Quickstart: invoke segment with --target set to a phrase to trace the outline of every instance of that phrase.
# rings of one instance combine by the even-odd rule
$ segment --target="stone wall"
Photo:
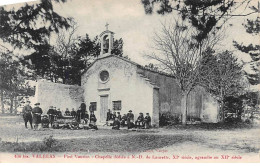
[[[36,91],[35,98],[36,96],[36,101],[40,103],[40,106],[43,110],[44,114],[46,114],[48,109],[49,109],[49,106],[53,106],[57,108],[61,108],[60,109],[64,114],[65,109],[67,108],[71,111],[73,107],[76,111],[80,105],[83,100],[83,90],[80,86],[74,85],[68,85],[57,83],[50,82],[43,80],[39,80],[37,83],[36,87]]]

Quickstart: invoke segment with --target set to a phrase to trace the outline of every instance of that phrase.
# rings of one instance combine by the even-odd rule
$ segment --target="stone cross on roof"
[[[105,27],[106,25],[106,30],[108,30],[108,28],[109,24],[107,22],[106,24]]]

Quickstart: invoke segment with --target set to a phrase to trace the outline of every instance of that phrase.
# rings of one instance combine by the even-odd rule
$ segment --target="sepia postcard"
[[[8,4],[7,0],[0,3],[0,147],[0,163],[143,163],[260,163],[260,110],[259,106],[260,26],[260,2],[256,0],[56,0],[19,1],[20,3]]]

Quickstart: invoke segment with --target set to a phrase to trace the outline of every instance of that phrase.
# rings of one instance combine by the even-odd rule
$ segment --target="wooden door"
[[[106,120],[106,116],[108,109],[108,96],[100,96],[100,106],[101,104],[100,111],[100,122],[105,122]]]

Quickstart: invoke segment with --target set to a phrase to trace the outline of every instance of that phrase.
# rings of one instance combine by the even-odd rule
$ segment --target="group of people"
[[[27,123],[29,122],[32,129],[33,129],[37,130],[40,123],[42,124],[42,127],[49,127],[49,122],[51,126],[51,127],[55,128],[55,124],[54,123],[56,119],[63,117],[62,113],[59,108],[56,111],[56,107],[50,106],[47,112],[47,115],[41,116],[43,112],[41,108],[39,107],[41,103],[36,103],[34,108],[33,109],[30,105],[30,101],[27,101],[26,104],[23,109],[23,116],[25,124],[25,128],[28,128]],[[112,129],[119,130],[121,126],[123,127],[127,126],[128,129],[137,128],[143,128],[148,129],[150,126],[151,122],[151,118],[149,114],[150,113],[146,113],[146,116],[144,117],[143,113],[139,113],[139,115],[135,122],[134,119],[134,115],[130,109],[128,113],[121,116],[120,112],[114,112],[112,113],[110,109],[108,109],[106,121],[106,125],[108,126],[112,126]],[[82,124],[89,124],[89,128],[96,129],[97,129],[96,123],[97,119],[93,111],[90,110],[90,116],[86,110],[86,106],[83,102],[77,111],[76,112],[73,108],[71,112],[70,112],[67,108],[64,115],[67,116],[72,116],[74,119],[73,123]]]
[[[30,101],[27,101],[26,104],[23,109],[23,116],[25,124],[25,128],[28,128],[27,124],[29,121],[31,129],[33,129],[37,130],[39,125],[41,122],[41,115],[43,112],[41,108],[39,107],[40,103],[35,103],[35,107],[33,109],[30,105]]]
[[[72,128],[76,128],[77,125],[74,125],[77,124],[87,124],[89,121],[89,127],[95,129],[97,129],[96,125],[96,121],[97,121],[96,117],[94,113],[94,111],[90,111],[90,116],[86,110],[86,106],[85,103],[81,103],[81,104],[77,111],[76,112],[73,107],[71,113],[67,107],[64,115],[66,116],[70,116],[74,118],[74,121],[70,124],[74,124],[73,126]],[[50,122],[52,127],[55,117],[52,113],[56,111],[52,109],[52,106],[51,106],[47,113],[49,116]],[[69,125],[68,124],[65,128],[67,127],[68,129]]]
[[[137,119],[134,124],[134,115],[130,109],[128,113],[121,116],[120,112],[113,112],[112,114],[110,109],[108,109],[106,121],[106,125],[112,125],[112,129],[119,130],[121,126],[123,127],[127,126],[128,129],[137,128],[143,128],[148,129],[150,126],[151,122],[151,118],[149,114],[150,113],[146,113],[146,116],[144,117],[143,113],[139,113],[139,115]],[[114,122],[111,124],[109,124],[109,120],[110,121]]]

